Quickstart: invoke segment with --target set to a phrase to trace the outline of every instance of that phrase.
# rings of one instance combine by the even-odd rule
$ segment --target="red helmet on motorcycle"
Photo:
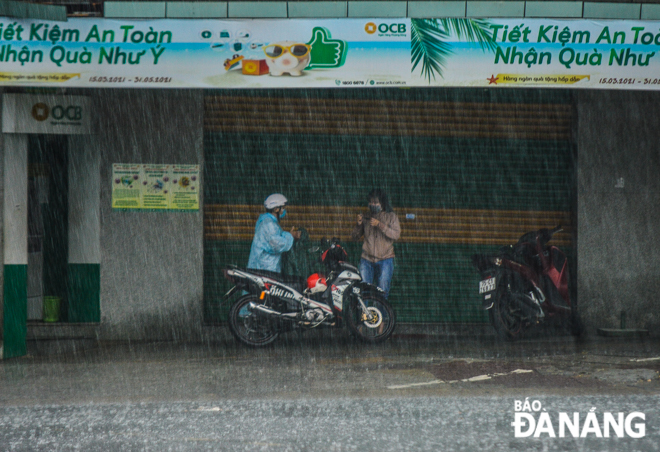
[[[321,262],[328,264],[330,264],[347,260],[348,256],[346,252],[339,243],[334,243],[321,255]]]
[[[316,293],[324,291],[327,289],[327,283],[325,277],[319,273],[315,273],[308,277],[307,282],[307,286],[311,293]]]

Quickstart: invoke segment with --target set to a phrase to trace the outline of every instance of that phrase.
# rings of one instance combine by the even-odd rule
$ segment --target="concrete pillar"
[[[68,173],[69,201],[68,224],[68,307],[69,323],[89,322],[100,322],[100,182],[100,153],[98,147],[94,146],[90,135],[69,135],[68,140],[69,164]]]
[[[5,134],[3,138],[3,240],[4,244],[3,257],[3,358],[26,355],[27,313],[27,280],[28,244],[27,240],[28,228],[28,145],[27,134]]]

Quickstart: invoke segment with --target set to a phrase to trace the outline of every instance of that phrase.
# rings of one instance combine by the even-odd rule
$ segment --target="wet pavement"
[[[255,350],[238,345],[230,336],[202,344],[100,342],[60,354],[41,354],[46,344],[32,344],[30,356],[0,362],[0,450],[439,450],[476,450],[660,450],[660,338],[638,339],[590,337],[580,340],[561,333],[540,333],[515,343],[501,343],[491,335],[435,335],[407,333],[405,329],[384,345],[366,347],[341,332],[309,333],[303,336],[289,335],[270,348]],[[536,400],[554,416],[560,412],[579,412],[583,423],[590,411],[598,414],[602,428],[604,412],[644,412],[645,436],[635,439],[625,431],[622,437],[601,438],[589,431],[585,438],[561,438],[542,433],[539,438],[514,438],[515,401]]]

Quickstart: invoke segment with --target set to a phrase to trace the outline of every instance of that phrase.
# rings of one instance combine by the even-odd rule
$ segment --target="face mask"
[[[369,204],[369,208],[372,214],[376,214],[380,212],[382,209],[380,205],[375,205]]]
[[[282,210],[279,216],[280,219],[284,218],[286,215],[286,209],[282,209]]]

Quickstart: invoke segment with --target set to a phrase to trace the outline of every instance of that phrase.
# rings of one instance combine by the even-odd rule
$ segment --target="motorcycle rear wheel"
[[[501,338],[510,341],[514,341],[520,339],[523,335],[525,328],[525,322],[521,312],[517,309],[515,304],[510,301],[508,292],[502,292],[489,311],[489,315],[490,321],[496,331]]]
[[[396,323],[396,318],[395,313],[392,307],[386,299],[376,294],[365,293],[362,297],[363,302],[369,311],[374,315],[371,321],[367,320],[356,297],[351,297],[344,315],[348,328],[352,335],[363,342],[372,343],[381,343],[388,339],[393,333]]]
[[[256,295],[249,294],[242,297],[231,306],[229,313],[229,328],[234,337],[243,344],[253,347],[259,347],[268,345],[275,341],[279,334],[274,328],[273,324],[267,319],[248,310],[248,305],[251,301],[259,305],[260,301]]]

